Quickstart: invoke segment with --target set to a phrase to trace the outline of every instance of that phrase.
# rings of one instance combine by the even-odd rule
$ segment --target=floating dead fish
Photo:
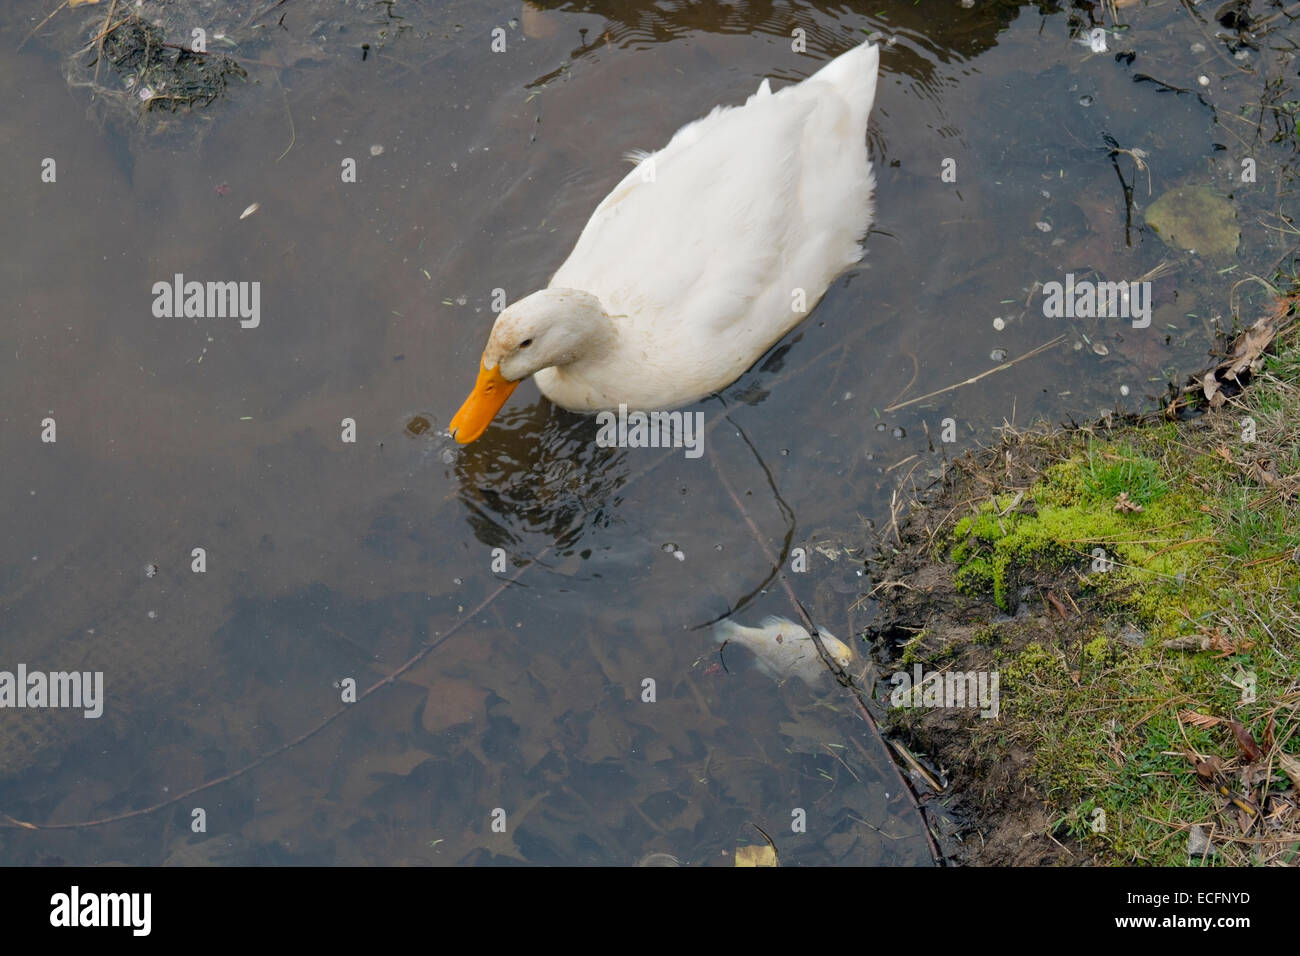
[[[763,619],[757,627],[746,627],[729,620],[718,623],[714,628],[714,638],[720,643],[728,642],[744,646],[754,654],[760,670],[778,680],[798,677],[811,686],[829,673],[809,633],[801,626],[785,618],[770,616]],[[847,669],[853,662],[853,653],[849,647],[822,628],[819,633],[828,654],[842,667]]]

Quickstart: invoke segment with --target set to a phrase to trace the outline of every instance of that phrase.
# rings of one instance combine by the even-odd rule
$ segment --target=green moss
[[[1099,635],[1084,646],[1084,655],[1085,659],[1094,664],[1099,664],[1106,660],[1109,655],[1110,641],[1103,635]]]
[[[1010,496],[997,496],[957,523],[949,537],[949,557],[957,566],[955,584],[965,594],[991,593],[998,606],[1010,613],[1016,588],[1037,573],[1076,569],[1097,593],[1116,595],[1117,603],[1128,605],[1145,626],[1176,632],[1187,617],[1185,580],[1196,571],[1197,552],[1185,543],[1207,533],[1211,518],[1199,509],[1199,493],[1178,474],[1168,474],[1158,459],[1140,453],[1126,443],[1091,443],[1084,452],[1048,467],[1015,510]],[[1115,510],[1121,495],[1143,508],[1139,511]]]
[[[1027,436],[1033,453],[1054,459],[1019,496],[993,495],[964,516],[936,546],[955,566],[955,583],[963,593],[991,597],[1010,612],[1019,588],[1030,583],[1070,593],[1084,613],[1031,624],[1037,638],[1015,650],[1016,625],[1004,625],[1012,643],[998,642],[989,654],[1000,670],[1002,714],[996,725],[979,725],[971,750],[987,763],[998,762],[1012,742],[1032,755],[1032,777],[1056,815],[1056,830],[1074,835],[1107,862],[1187,865],[1186,840],[1176,833],[1190,822],[1227,818],[1220,798],[1198,781],[1187,752],[1239,759],[1239,749],[1227,725],[1196,727],[1185,712],[1235,717],[1262,743],[1271,720],[1275,740],[1300,740],[1295,714],[1278,703],[1292,700],[1300,678],[1300,530],[1289,476],[1300,472],[1300,447],[1294,424],[1300,417],[1300,348],[1293,346],[1283,359],[1269,360],[1278,382],[1248,389],[1248,406],[1188,429],[1174,423],[1127,429],[1119,441],[1077,435]],[[1218,841],[1219,862],[1258,863],[1259,842]],[[1166,648],[1166,639],[1191,634],[1222,638],[1222,648],[1202,651]],[[1112,638],[1116,624],[1135,623],[1148,639],[1138,648]],[[1257,423],[1258,443],[1243,439],[1236,423],[1248,414]],[[998,631],[992,624],[975,630],[975,643],[993,645]],[[1275,481],[1262,480],[1254,465],[1271,462]],[[1115,510],[1120,495],[1142,510]]]

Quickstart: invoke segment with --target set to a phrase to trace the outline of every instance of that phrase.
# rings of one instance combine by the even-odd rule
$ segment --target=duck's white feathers
[[[639,156],[638,164],[596,208],[569,258],[552,277],[550,288],[581,289],[598,297],[617,331],[617,346],[565,366],[544,369],[535,376],[543,392],[559,405],[578,410],[612,408],[620,402],[642,409],[666,408],[694,401],[729,384],[807,314],[793,309],[796,288],[803,290],[806,310],[811,310],[835,276],[861,257],[861,240],[871,222],[873,179],[865,143],[865,129],[875,94],[879,54],[876,46],[863,45],[840,56],[804,82],[773,92],[766,79],[742,107],[721,107],[682,128],[662,150]]]

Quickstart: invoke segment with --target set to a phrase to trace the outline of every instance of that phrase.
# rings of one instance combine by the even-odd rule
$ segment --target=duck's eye
[[[523,349],[529,347],[532,343],[532,338],[525,340],[519,344],[518,348]]]

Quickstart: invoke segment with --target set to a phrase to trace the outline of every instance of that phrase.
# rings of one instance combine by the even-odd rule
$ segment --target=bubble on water
[[[463,579],[457,577],[453,579],[453,583],[458,586],[461,586],[463,583]]]
[[[877,422],[874,429],[878,432],[882,432],[885,431],[886,427],[885,423],[881,422]]]
[[[661,545],[661,550],[666,553],[673,553],[678,550],[676,543],[667,542]]]
[[[377,157],[383,154],[386,148],[381,144],[372,144],[369,149],[370,155],[373,157]]]
[[[155,577],[159,572],[159,567],[155,564],[151,563],[146,565],[144,570],[146,577],[151,578]]]
[[[454,464],[456,456],[454,451],[450,447],[446,447],[441,451],[440,456],[441,461],[445,464],[448,465]]]
[[[1206,51],[1206,46],[1198,40],[1190,45],[1190,52],[1194,54],[1199,54]]]
[[[993,328],[997,331],[1002,331],[1005,327],[1006,324],[1003,318],[999,316],[994,318],[992,321]]]
[[[1210,85],[1210,81],[1209,76],[1204,75],[1199,76],[1197,81],[1200,86],[1207,87]]]
[[[906,436],[905,430],[900,426],[895,426],[891,433],[895,439],[900,439]]]
[[[680,550],[673,550],[673,556],[679,561],[685,561],[685,554]]]
[[[715,545],[715,550],[720,552],[724,550],[724,545],[720,543]]]
[[[1086,108],[1091,106],[1095,100],[1091,95],[1085,94],[1078,98],[1078,104]]]
[[[466,305],[468,300],[466,296],[462,294],[455,299],[456,304],[462,306]]]
[[[1035,223],[1035,227],[1040,231],[1046,233],[1052,231],[1052,225],[1046,221],[1039,221]]]
[[[991,360],[999,363],[1005,361],[1007,358],[1008,353],[1006,349],[998,347],[991,350],[990,355]]]
[[[1120,394],[1123,396],[1129,396],[1130,392],[1129,386],[1125,385],[1121,385],[1120,390]]]
[[[846,391],[843,396],[842,400],[847,401],[851,400],[853,397],[853,393],[850,391]]]
[[[1073,344],[1073,349],[1076,351],[1082,350],[1083,346],[1082,341],[1078,341],[1076,340]]]
[[[157,614],[156,610],[149,610],[147,613],[147,617],[151,620],[157,619]]]
[[[779,451],[782,457],[788,457],[790,453],[789,449],[784,448]]]

